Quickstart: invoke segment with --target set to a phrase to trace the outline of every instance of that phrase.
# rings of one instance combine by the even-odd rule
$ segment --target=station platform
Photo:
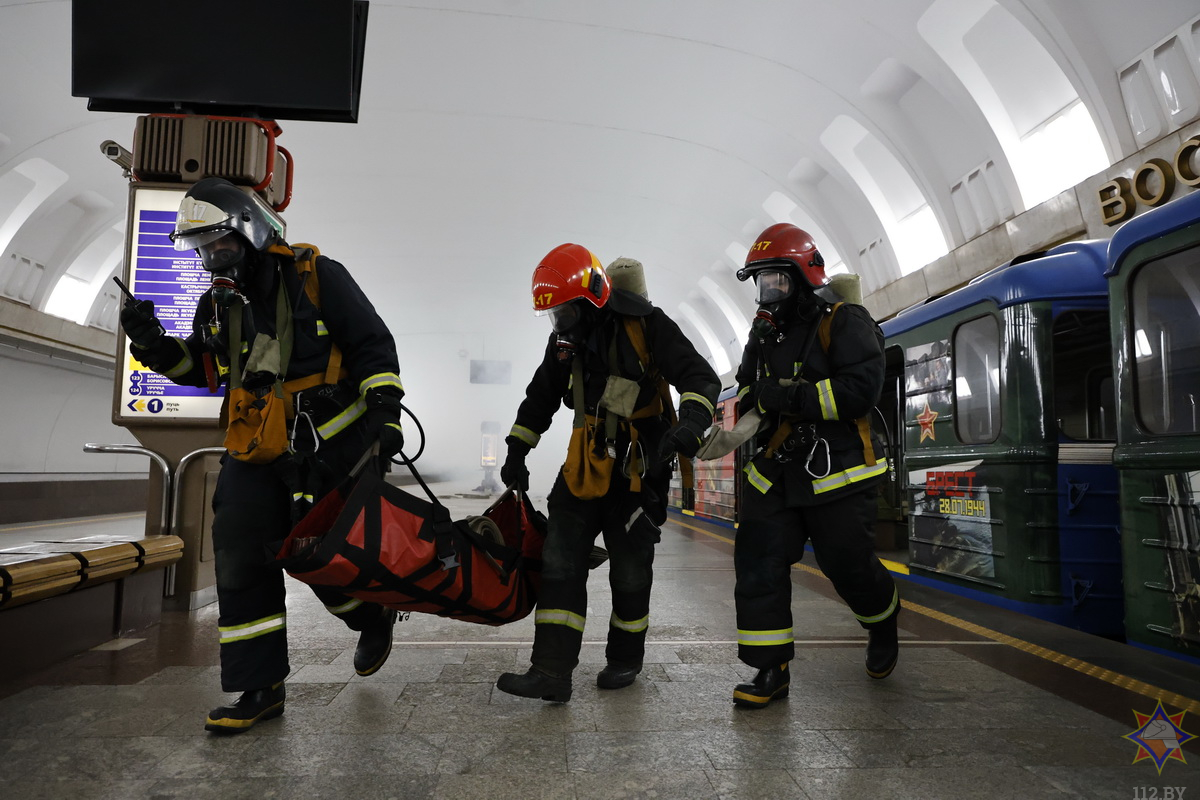
[[[495,628],[415,614],[395,628],[395,649],[380,673],[358,678],[351,664],[356,636],[331,617],[302,583],[289,582],[288,623],[291,662],[286,713],[239,736],[221,737],[203,731],[205,712],[232,699],[219,688],[216,605],[163,615],[162,623],[131,638],[115,640],[0,686],[0,798],[42,798],[353,798],[540,799],[863,798],[1066,798],[1154,800],[1200,796],[1200,737],[1200,697],[1200,669],[1183,662],[976,603],[902,580],[901,657],[892,676],[872,681],[862,668],[866,635],[808,557],[793,569],[796,648],[790,696],[758,711],[732,705],[732,687],[756,673],[737,659],[732,528],[671,514],[658,547],[645,669],[633,686],[609,692],[596,688],[611,605],[606,564],[591,574],[586,642],[569,704],[511,697],[493,688],[500,672],[525,670],[530,655],[534,618]],[[1183,734],[1175,751],[1165,739],[1142,744],[1131,738],[1160,705]],[[488,500],[444,496],[455,517],[482,512]],[[139,515],[54,524],[141,528]],[[39,529],[18,525],[0,529],[0,543],[36,535]]]

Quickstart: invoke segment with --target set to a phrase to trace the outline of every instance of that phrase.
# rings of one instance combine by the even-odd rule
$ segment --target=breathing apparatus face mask
[[[590,331],[595,318],[592,308],[581,301],[575,300],[550,309],[549,314],[556,337],[557,358],[559,362],[565,364],[570,362]]]
[[[247,248],[240,236],[228,234],[197,247],[204,269],[212,275],[212,297],[217,307],[228,307],[236,297],[244,297],[250,270]]]
[[[759,339],[778,334],[783,328],[788,316],[788,312],[795,303],[796,287],[792,278],[785,270],[765,270],[754,274],[756,289],[756,301],[760,306],[752,324],[752,330]]]

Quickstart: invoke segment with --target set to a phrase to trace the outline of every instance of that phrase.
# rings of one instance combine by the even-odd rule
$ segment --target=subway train
[[[887,381],[873,422],[885,442],[891,470],[878,495],[877,551],[905,579],[1200,664],[1200,408],[1200,193],[1193,193],[1131,219],[1108,240],[1072,241],[1013,259],[945,295],[931,298],[883,322]],[[742,465],[750,454],[746,446],[738,453],[696,465],[694,491],[684,491],[677,477],[671,504],[683,513],[736,524]],[[736,386],[721,394],[716,424],[729,429],[736,420]]]

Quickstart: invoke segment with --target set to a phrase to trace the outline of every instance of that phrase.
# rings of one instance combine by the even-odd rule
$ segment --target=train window
[[[955,426],[958,437],[963,443],[981,443],[994,441],[1000,432],[1000,363],[999,330],[996,320],[989,315],[962,324],[955,330],[952,349],[954,380]]]
[[[1115,439],[1115,399],[1112,377],[1109,314],[1103,310],[1071,310],[1062,313],[1053,321],[1051,359],[1054,416],[1061,435],[1074,440]]]
[[[1135,406],[1139,422],[1149,432],[1163,434],[1193,433],[1200,430],[1200,325],[1200,248],[1194,247],[1144,264],[1130,277],[1130,323],[1126,336],[1132,338]]]

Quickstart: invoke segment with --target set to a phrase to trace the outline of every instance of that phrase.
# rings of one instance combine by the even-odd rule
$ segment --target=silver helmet
[[[261,252],[273,244],[282,241],[282,230],[269,213],[249,194],[224,178],[205,178],[194,184],[188,191],[181,202],[174,231],[169,235],[177,251],[197,249],[231,233],[239,233],[254,250]]]

